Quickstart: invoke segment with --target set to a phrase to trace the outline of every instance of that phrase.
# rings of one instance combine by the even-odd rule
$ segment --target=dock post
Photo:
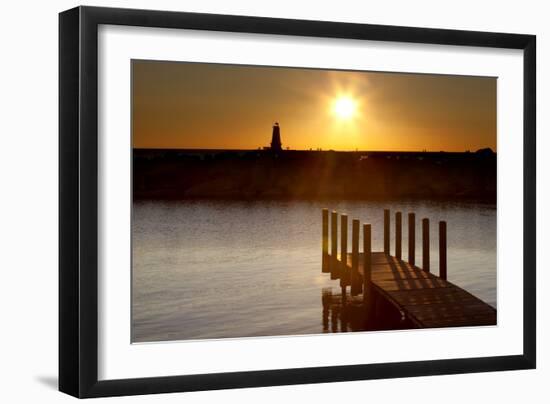
[[[408,216],[408,261],[411,265],[415,265],[415,213],[409,213]]]
[[[371,296],[371,256],[372,252],[371,243],[371,224],[363,224],[363,254],[364,252],[363,261],[363,302],[366,309],[370,301],[372,301]]]
[[[423,245],[422,252],[422,269],[427,272],[431,271],[430,270],[430,252],[429,229],[429,219],[425,217],[422,221],[422,247]]]
[[[331,279],[337,279],[338,263],[337,251],[338,231],[338,214],[336,211],[332,211],[331,216],[331,258],[330,267]]]
[[[340,285],[342,288],[342,294],[344,295],[346,290],[346,286],[350,284],[350,275],[347,266],[347,258],[348,236],[348,216],[345,214],[341,214],[341,244],[340,248],[341,250],[340,281]]]
[[[396,212],[395,217],[395,255],[397,259],[401,260],[402,256],[402,216],[401,212]]]
[[[447,226],[445,221],[440,221],[439,224],[439,264],[440,278],[447,281]]]
[[[329,229],[329,214],[328,209],[324,208],[322,211],[322,272],[330,272],[328,259]]]
[[[389,209],[384,209],[384,254],[389,255],[390,253],[390,213]]]
[[[351,293],[353,296],[357,295],[361,293],[362,285],[359,278],[359,273],[358,269],[359,261],[359,228],[360,222],[355,218],[352,222],[352,259],[351,282]]]

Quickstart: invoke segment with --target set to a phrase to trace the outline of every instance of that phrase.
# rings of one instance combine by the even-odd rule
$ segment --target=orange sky
[[[133,145],[137,148],[187,148],[254,149],[270,144],[271,127],[274,121],[280,122],[283,147],[292,149],[377,150],[395,150],[462,151],[490,147],[496,151],[496,78],[362,72],[171,62],[132,61],[133,97]],[[335,112],[335,101],[343,98],[352,103],[354,111],[347,117]]]

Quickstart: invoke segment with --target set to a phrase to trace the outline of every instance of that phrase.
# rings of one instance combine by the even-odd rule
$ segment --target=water
[[[321,290],[329,286],[339,290],[338,281],[330,281],[330,276],[321,272],[321,209],[325,207],[347,213],[350,219],[356,218],[373,225],[372,244],[374,252],[383,250],[383,208],[392,209],[391,229],[393,234],[393,211],[403,211],[403,252],[406,257],[407,236],[406,213],[415,211],[417,241],[416,262],[421,264],[421,218],[430,217],[431,251],[431,269],[437,273],[438,263],[437,222],[447,220],[448,244],[448,279],[496,308],[496,210],[494,205],[471,203],[420,202],[388,203],[357,201],[326,202],[290,201],[181,201],[173,202],[146,201],[134,203],[133,223],[132,328],[134,342],[322,333]]]

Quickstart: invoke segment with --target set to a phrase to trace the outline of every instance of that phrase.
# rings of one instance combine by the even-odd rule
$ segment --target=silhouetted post
[[[329,214],[328,209],[324,208],[322,211],[322,272],[330,272],[328,260],[328,254],[329,222]]]
[[[350,284],[350,279],[349,272],[347,266],[347,258],[348,236],[348,216],[345,214],[341,214],[341,257],[340,284],[343,289],[344,294],[346,286]]]
[[[337,273],[338,268],[337,253],[338,229],[337,231],[338,223],[338,215],[336,211],[332,211],[331,216],[331,266],[330,264],[331,279],[337,279]]]
[[[409,213],[408,216],[408,260],[411,265],[415,265],[415,214],[413,213]]]
[[[330,289],[323,289],[322,292],[322,303],[323,309],[322,316],[323,332],[328,332],[329,326],[329,314],[332,301],[332,293]]]
[[[429,219],[425,217],[422,221],[422,244],[423,248],[422,251],[423,267],[422,265],[423,270],[429,272],[430,270],[430,252],[429,229]]]
[[[363,224],[363,250],[364,254],[363,261],[363,302],[366,307],[371,298],[371,224]]]
[[[390,252],[390,213],[389,209],[384,209],[384,253],[389,256]]]
[[[439,224],[439,266],[440,278],[447,281],[447,226],[445,221],[440,221]]]
[[[351,295],[358,295],[361,291],[362,286],[359,279],[358,265],[359,263],[359,220],[355,219],[352,222],[352,260],[351,283]]]
[[[401,212],[396,212],[395,217],[395,250],[396,257],[397,259],[401,259],[402,255],[402,217]]]

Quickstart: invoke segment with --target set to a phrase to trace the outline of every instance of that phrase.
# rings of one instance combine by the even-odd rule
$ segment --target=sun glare
[[[339,96],[334,102],[333,107],[333,111],[338,118],[345,119],[349,119],[354,116],[356,109],[356,104],[355,100],[348,96]]]

